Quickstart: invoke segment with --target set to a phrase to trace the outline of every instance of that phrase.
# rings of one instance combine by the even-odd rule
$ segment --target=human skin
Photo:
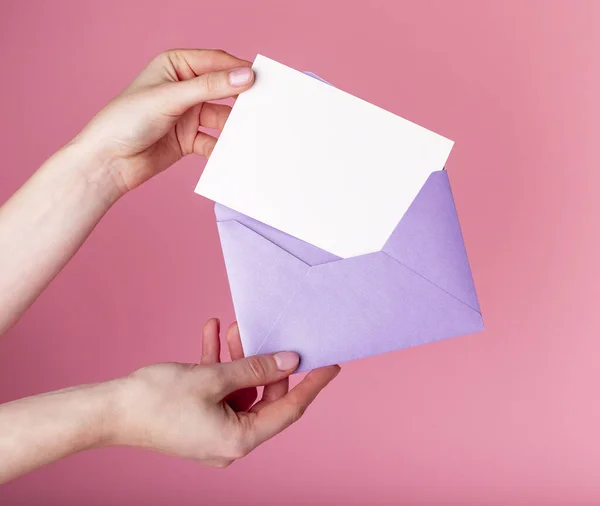
[[[199,127],[221,130],[232,108],[209,101],[238,96],[252,85],[254,76],[249,63],[219,50],[172,50],[157,56],[127,88],[94,117],[76,137],[52,156],[0,210],[0,334],[6,333],[73,256],[105,213],[123,196],[186,155],[194,154],[209,157],[217,141]],[[211,318],[204,327],[202,357],[198,364],[155,364],[120,378],[97,384],[81,386],[22,399],[0,406],[0,484],[77,451],[111,445],[135,446],[192,459],[217,467],[227,466],[296,421],[323,388],[339,373],[339,365],[311,371],[298,385],[288,392],[288,376],[297,368],[299,357],[292,352],[244,358],[237,324],[229,326],[227,337],[232,363],[220,363],[220,321]],[[261,400],[256,403],[256,387],[266,385]]]

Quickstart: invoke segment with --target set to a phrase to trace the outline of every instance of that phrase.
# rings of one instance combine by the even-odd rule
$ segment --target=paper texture
[[[381,251],[348,259],[343,259],[223,206],[215,206],[220,237],[241,337],[246,355],[287,350],[299,352],[301,358],[300,371],[368,356],[483,330],[483,323],[446,171],[437,171],[431,175]]]
[[[341,242],[328,249],[301,239],[287,231],[220,204],[215,205],[219,233],[245,355],[291,350],[301,354],[300,371],[360,358],[483,330],[483,323],[447,173],[443,170],[422,170],[424,180],[377,250],[355,255],[348,254],[368,249],[359,241]],[[207,186],[214,194],[213,198],[225,202],[218,195],[231,195],[227,184],[241,188],[264,199],[256,208],[254,199],[249,199],[249,207],[276,219],[277,206],[287,204],[269,197],[283,184],[284,194],[297,204],[307,206],[303,216],[323,233],[326,227],[319,228],[320,216],[327,225],[332,225],[331,208],[339,205],[354,219],[343,180],[344,191],[332,192],[323,206],[313,205],[305,193],[295,196],[283,177],[275,173],[275,183],[263,171],[254,158],[251,164],[242,167],[257,178],[266,177],[263,187],[245,174],[241,177],[244,183],[222,176],[229,169],[224,165],[211,165],[220,171]],[[328,176],[339,169],[331,160],[340,161],[334,155],[321,153],[328,163],[304,160],[306,171],[291,157],[278,168],[281,174],[288,173],[288,163],[297,171],[309,175],[314,184],[302,187],[312,197],[319,196],[319,181],[335,182]],[[390,183],[386,195],[396,194],[401,201],[409,198],[404,175],[380,173],[372,162],[363,173],[366,191],[355,193],[356,205],[366,202],[365,196],[375,196],[370,180],[372,174]],[[286,124],[291,115],[283,114],[279,128],[297,136],[291,145],[309,144],[313,132],[298,131]],[[349,237],[360,238],[366,222],[357,219],[342,222]],[[364,210],[373,224],[381,223],[388,214],[398,210],[381,207],[376,216]],[[313,110],[315,123],[328,122],[327,108],[320,112]],[[235,133],[228,150],[240,150],[239,132]],[[253,136],[251,125],[247,121],[244,127]],[[332,213],[335,219],[343,218],[342,213]],[[351,170],[359,172],[359,166],[350,164]],[[284,219],[287,226],[296,222]],[[379,163],[386,163],[374,154]]]
[[[395,228],[432,172],[443,168],[453,144],[450,140],[302,73],[259,55],[254,62],[256,81],[253,87],[239,97],[196,189],[197,193],[339,257],[348,258],[381,250]]]

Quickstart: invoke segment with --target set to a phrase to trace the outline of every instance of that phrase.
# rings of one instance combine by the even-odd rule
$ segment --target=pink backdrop
[[[258,51],[295,67],[316,72],[339,87],[446,135],[457,142],[448,167],[487,327],[486,332],[349,364],[298,425],[225,471],[202,468],[195,463],[130,449],[106,449],[78,455],[1,488],[0,503],[9,505],[126,504],[406,504],[600,504],[600,310],[598,167],[600,2],[591,1],[282,1],[152,1],[138,2],[4,2],[0,8],[0,120],[1,137],[0,202],[9,197],[44,160],[73,134],[155,54],[169,47],[221,47],[251,60]],[[191,157],[118,203],[65,271],[0,345],[0,401],[123,374],[148,363],[171,360],[192,361],[200,356],[200,323],[214,314],[229,322],[233,313],[210,202],[192,193],[204,163]]]

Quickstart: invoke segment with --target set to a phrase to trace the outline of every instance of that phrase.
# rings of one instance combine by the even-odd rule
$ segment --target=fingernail
[[[279,352],[274,355],[274,359],[276,363],[279,370],[284,371],[292,370],[297,368],[299,363],[299,355],[294,352]]]
[[[235,69],[229,72],[228,78],[231,86],[243,86],[247,84],[251,81],[253,76],[253,70],[249,67],[240,67],[242,68]]]

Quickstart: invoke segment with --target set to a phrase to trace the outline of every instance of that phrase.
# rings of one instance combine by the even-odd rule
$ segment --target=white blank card
[[[448,139],[298,71],[259,55],[253,65],[256,77],[253,87],[239,96],[196,189],[197,193],[341,257],[346,258],[380,250],[431,173],[444,167],[453,145]]]

